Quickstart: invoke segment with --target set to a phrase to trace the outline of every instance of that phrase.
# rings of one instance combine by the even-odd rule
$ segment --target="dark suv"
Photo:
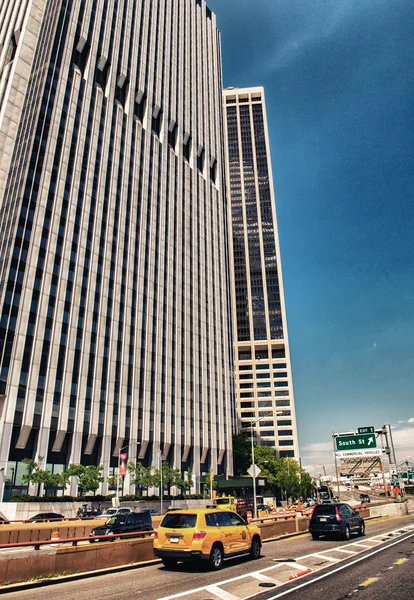
[[[322,535],[339,534],[349,541],[351,533],[357,533],[361,536],[365,534],[365,526],[364,521],[361,517],[350,505],[342,503],[337,503],[333,504],[325,504],[315,506],[309,525],[309,530],[313,539],[317,539]]]
[[[119,534],[135,533],[137,532],[152,531],[153,529],[151,516],[149,510],[123,515],[117,515],[108,519],[105,524],[92,530],[89,536],[115,536]],[[92,542],[95,540],[89,540]]]

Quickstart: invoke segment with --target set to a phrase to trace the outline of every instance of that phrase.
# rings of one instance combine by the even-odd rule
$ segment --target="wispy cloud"
[[[354,16],[357,4],[356,0],[348,0],[345,2],[339,2],[336,0],[325,0],[325,6],[324,10],[309,10],[309,7],[304,7],[302,14],[297,14],[295,21],[297,25],[290,35],[277,44],[275,51],[269,59],[265,67],[265,71],[273,70],[276,67],[281,68],[296,60],[302,55],[309,50],[309,47],[324,40],[329,40],[346,21]],[[291,7],[297,12],[299,6],[290,4]]]

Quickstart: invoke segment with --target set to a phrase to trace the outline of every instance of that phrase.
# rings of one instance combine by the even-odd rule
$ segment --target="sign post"
[[[337,461],[337,454],[335,451],[335,447],[336,439],[334,432],[333,432],[332,436],[333,440],[333,444],[335,463],[335,468],[337,484],[337,491],[338,501],[340,497],[339,478]]]

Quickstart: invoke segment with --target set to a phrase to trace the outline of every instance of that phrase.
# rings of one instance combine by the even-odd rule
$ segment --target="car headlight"
[[[96,533],[93,529],[90,534],[91,536],[95,536],[96,534]]]
[[[112,531],[108,530],[106,530],[106,534],[109,535],[114,535],[114,533]]]

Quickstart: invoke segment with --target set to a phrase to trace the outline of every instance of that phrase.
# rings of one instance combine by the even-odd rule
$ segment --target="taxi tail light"
[[[342,520],[339,513],[338,507],[336,505],[335,509],[336,515],[336,521],[338,522],[342,522]]]
[[[193,540],[201,540],[205,538],[207,534],[206,533],[205,531],[195,531],[193,534]]]
[[[154,537],[156,539],[158,539],[158,532],[159,531],[155,530]]]

